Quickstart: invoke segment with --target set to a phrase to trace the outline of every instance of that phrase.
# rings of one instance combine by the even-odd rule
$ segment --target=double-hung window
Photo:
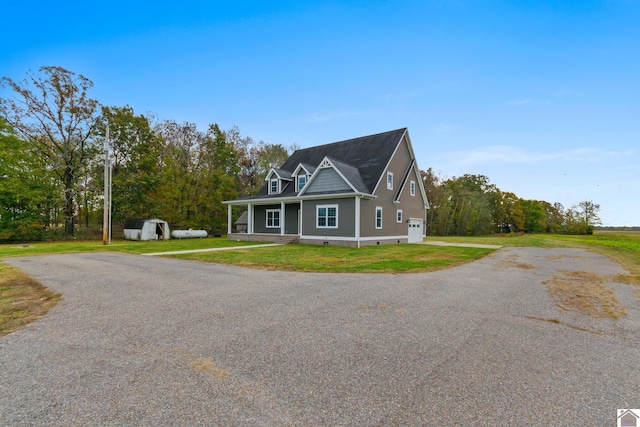
[[[270,180],[270,189],[269,193],[271,194],[275,194],[279,193],[279,184],[278,179],[274,179],[276,178]]]
[[[338,228],[338,205],[318,205],[316,211],[316,228]]]
[[[415,196],[416,184],[416,182],[414,181],[410,181],[410,194],[411,196]]]
[[[402,223],[403,217],[403,211],[400,209],[398,209],[397,212],[397,216],[396,218],[398,223]]]
[[[297,178],[298,191],[301,191],[304,187],[307,181],[307,176],[305,175],[299,175]]]
[[[378,229],[382,229],[382,216],[383,208],[381,207],[376,207],[375,212],[375,228]]]
[[[266,212],[266,227],[269,228],[280,228],[280,210],[278,209],[267,209]]]
[[[393,190],[393,174],[392,172],[388,172],[387,175],[387,189],[392,190]]]

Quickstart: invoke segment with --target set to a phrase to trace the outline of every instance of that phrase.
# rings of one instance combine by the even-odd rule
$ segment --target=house
[[[310,244],[355,246],[423,241],[428,203],[408,131],[403,128],[391,131],[298,150],[293,153],[283,165],[268,172],[265,184],[255,196],[223,202],[228,205],[228,238],[235,240],[274,241],[296,241]],[[246,233],[232,233],[232,206],[246,207],[247,217]]]
[[[619,410],[620,414],[618,417],[619,422],[618,425],[628,427],[637,427],[640,416],[636,415],[632,410]],[[633,409],[636,411],[638,410]]]
[[[125,239],[130,240],[166,240],[170,239],[170,232],[168,222],[155,218],[149,218],[147,219],[134,219],[125,221],[124,232]]]

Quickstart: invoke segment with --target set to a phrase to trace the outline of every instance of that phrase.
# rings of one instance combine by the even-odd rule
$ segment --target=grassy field
[[[327,272],[391,272],[389,273],[428,271],[449,267],[474,260],[484,256],[493,251],[488,249],[449,247],[437,247],[425,245],[415,245],[402,244],[398,245],[371,246],[360,248],[352,248],[333,246],[299,245],[287,245],[275,248],[260,248],[245,250],[201,253],[197,254],[174,255],[174,257],[238,265],[246,267],[279,270]]]
[[[396,245],[373,246],[358,249],[333,246],[288,245],[277,247],[178,255],[173,256],[178,258],[230,264],[254,268],[299,271],[334,272],[416,272],[429,271],[455,266],[483,257],[493,250],[487,249],[400,244]],[[590,236],[545,235],[541,234],[527,235],[470,237],[430,237],[426,240],[462,243],[475,243],[508,246],[565,247],[583,248],[606,255],[624,267],[630,274],[617,277],[617,281],[633,284],[640,284],[640,232],[598,232]],[[60,300],[61,296],[52,292],[19,270],[0,261],[0,337],[40,317]],[[251,245],[255,243],[229,241],[224,238],[206,238],[148,242],[137,242],[117,240],[107,247],[100,242],[65,242],[0,245],[0,258],[58,253],[117,251],[139,254],[168,251]]]
[[[466,237],[430,237],[425,240],[456,242],[491,244],[506,246],[562,247],[569,248],[582,248],[602,254],[609,257],[626,269],[631,274],[617,278],[622,282],[640,284],[640,232],[597,231],[594,235],[554,235],[536,234],[496,236]]]

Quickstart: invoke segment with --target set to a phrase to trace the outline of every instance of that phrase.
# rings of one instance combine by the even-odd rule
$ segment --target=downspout
[[[285,205],[284,201],[281,201],[281,205],[280,210],[281,210],[280,221],[280,234],[282,237],[285,233],[285,224],[286,220],[285,215]]]
[[[359,248],[361,247],[360,242],[360,234],[361,218],[360,219],[361,212],[360,214],[361,209],[360,204],[361,198],[360,196],[356,196],[355,201],[355,236],[357,243],[357,247]]]

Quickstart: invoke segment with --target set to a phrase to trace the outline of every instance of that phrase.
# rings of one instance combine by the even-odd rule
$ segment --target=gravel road
[[[190,261],[116,253],[71,254],[5,259],[64,296],[64,300],[32,326],[0,339],[0,425],[119,425],[328,426],[462,425],[616,426],[616,408],[640,408],[640,311],[635,286],[611,283],[629,314],[618,322],[564,311],[555,306],[542,282],[563,271],[591,271],[607,276],[625,272],[603,256],[575,249],[504,248],[481,260],[451,269],[421,274],[326,274],[262,271]]]

